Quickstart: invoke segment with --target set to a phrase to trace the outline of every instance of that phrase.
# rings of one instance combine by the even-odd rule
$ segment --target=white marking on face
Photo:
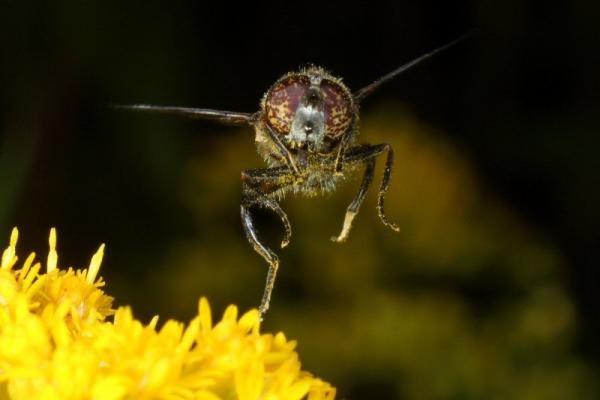
[[[313,106],[301,104],[297,109],[295,114],[289,134],[284,138],[293,146],[298,145],[299,148],[307,145],[309,149],[318,151],[322,149],[325,135],[325,118],[323,110]]]

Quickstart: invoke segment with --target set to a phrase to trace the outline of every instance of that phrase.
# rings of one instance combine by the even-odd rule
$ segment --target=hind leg
[[[285,234],[280,247],[285,247],[289,243],[291,236],[291,226],[288,217],[278,203],[267,195],[283,187],[285,180],[281,178],[289,174],[288,168],[272,168],[270,169],[263,169],[247,170],[242,173],[242,201],[240,210],[242,223],[246,237],[249,242],[257,253],[262,256],[269,265],[269,269],[262,299],[259,308],[260,315],[262,320],[268,310],[276,276],[279,265],[279,261],[277,255],[266,245],[259,239],[253,221],[250,211],[251,207],[256,206],[268,208],[278,215],[285,229]]]

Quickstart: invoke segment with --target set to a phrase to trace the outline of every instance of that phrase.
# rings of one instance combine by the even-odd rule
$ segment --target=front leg
[[[278,167],[276,168],[247,170],[242,172],[242,192],[241,215],[242,223],[246,237],[256,252],[264,258],[269,265],[269,269],[263,296],[259,308],[261,321],[268,310],[279,262],[277,255],[258,238],[249,209],[253,206],[267,207],[278,215],[285,229],[285,234],[281,244],[282,248],[288,245],[291,237],[291,225],[287,216],[279,204],[267,195],[289,186],[291,171],[286,167]]]
[[[289,149],[285,146],[280,137],[271,127],[267,126],[266,129],[267,133],[277,149],[279,154],[283,159],[288,166],[297,174],[299,174],[299,170]]]
[[[342,174],[343,161],[343,157],[351,143],[355,134],[354,120],[351,127],[351,128],[346,131],[340,139],[339,148],[335,161],[334,168],[334,172],[337,176]]]

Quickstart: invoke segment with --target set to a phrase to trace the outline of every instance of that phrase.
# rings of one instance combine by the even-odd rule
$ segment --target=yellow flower
[[[41,263],[34,263],[35,255],[30,255],[19,270],[13,270],[17,262],[16,249],[18,233],[14,228],[8,248],[3,253],[0,266],[0,399],[88,399],[107,400],[130,399],[203,399],[207,400],[226,399],[252,400],[265,399],[314,400],[335,398],[335,388],[302,370],[293,341],[288,341],[283,333],[261,335],[258,310],[253,309],[239,317],[236,306],[229,306],[220,321],[214,323],[208,301],[203,298],[199,301],[198,314],[188,325],[170,319],[159,330],[157,316],[146,326],[135,319],[130,308],[111,309],[112,299],[102,292],[103,281],[97,277],[103,254],[103,244],[92,258],[89,268],[82,270],[61,270],[58,266],[55,230],[50,233],[50,247],[45,273],[40,273]],[[105,320],[113,314],[113,321]]]

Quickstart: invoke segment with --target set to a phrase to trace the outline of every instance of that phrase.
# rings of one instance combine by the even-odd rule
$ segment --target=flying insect
[[[383,176],[379,189],[376,208],[379,218],[384,225],[397,232],[399,227],[387,218],[384,209],[384,196],[389,187],[394,159],[394,152],[389,144],[357,144],[360,102],[382,85],[416,65],[460,41],[463,37],[435,49],[399,67],[353,93],[341,80],[320,67],[312,65],[284,75],[275,82],[262,97],[259,110],[254,113],[245,113],[198,108],[146,105],[119,105],[115,108],[178,115],[186,117],[217,121],[224,124],[249,126],[255,129],[255,142],[257,151],[267,164],[267,168],[249,169],[241,172],[242,197],[240,209],[242,224],[247,239],[257,253],[265,259],[269,266],[266,283],[259,309],[262,320],[268,310],[277,272],[279,267],[279,257],[258,237],[250,210],[254,207],[264,207],[275,213],[281,221],[285,232],[280,244],[283,249],[289,244],[292,233],[290,221],[278,202],[288,193],[316,196],[335,190],[337,184],[364,166],[364,172],[359,191],[347,208],[340,233],[330,239],[338,244],[346,241],[355,218],[373,180],[376,158],[382,154],[386,155]]]

